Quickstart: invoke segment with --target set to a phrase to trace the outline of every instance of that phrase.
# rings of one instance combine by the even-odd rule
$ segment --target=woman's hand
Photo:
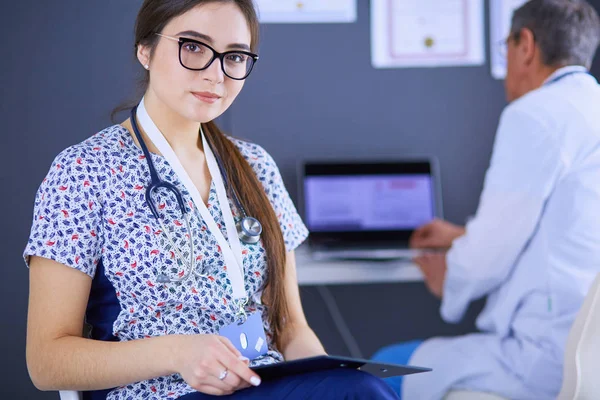
[[[182,376],[186,383],[199,392],[212,395],[227,395],[251,385],[256,386],[260,385],[260,377],[248,367],[249,360],[241,355],[228,339],[222,336],[202,334],[198,335],[176,335],[173,353],[175,355],[173,369]],[[223,380],[218,378],[225,374]]]

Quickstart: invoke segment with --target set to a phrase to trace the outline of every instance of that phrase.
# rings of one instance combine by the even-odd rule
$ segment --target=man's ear
[[[527,28],[522,28],[519,33],[518,42],[518,50],[521,58],[526,65],[530,65],[535,60],[536,54],[538,51],[535,40],[535,36],[531,30]]]
[[[138,60],[145,69],[149,69],[150,59],[150,52],[151,54],[150,47],[139,44],[137,46],[137,56]]]

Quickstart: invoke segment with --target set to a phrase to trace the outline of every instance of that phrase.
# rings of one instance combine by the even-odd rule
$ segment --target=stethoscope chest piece
[[[238,235],[240,239],[243,243],[250,244],[255,244],[259,242],[262,231],[262,226],[260,222],[255,218],[246,216],[237,224]]]

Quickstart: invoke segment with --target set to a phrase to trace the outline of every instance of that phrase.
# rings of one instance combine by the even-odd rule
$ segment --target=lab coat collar
[[[542,85],[543,85],[551,81],[560,76],[572,73],[573,72],[588,72],[587,68],[586,68],[582,66],[575,65],[571,65],[573,66],[566,66],[558,69],[554,72],[544,81]]]

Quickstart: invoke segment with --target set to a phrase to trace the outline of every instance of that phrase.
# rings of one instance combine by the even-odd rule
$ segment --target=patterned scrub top
[[[36,195],[32,228],[24,254],[26,262],[31,254],[51,259],[94,277],[100,260],[106,277],[114,288],[120,307],[119,315],[113,325],[113,335],[121,341],[125,341],[170,334],[216,334],[220,328],[234,321],[235,310],[231,295],[232,289],[219,245],[196,210],[191,197],[165,158],[155,154],[151,156],[161,179],[173,183],[180,191],[190,213],[190,225],[194,242],[195,274],[182,283],[159,284],[156,277],[163,272],[172,277],[182,276],[184,265],[175,250],[180,250],[189,264],[189,235],[174,196],[162,190],[154,198],[163,222],[177,248],[173,248],[145,202],[145,191],[150,179],[149,169],[142,150],[136,146],[128,131],[120,125],[114,125],[63,151],[57,156]],[[230,138],[239,149],[261,182],[279,221],[287,251],[292,251],[307,238],[308,233],[287,192],[278,169],[270,155],[261,146]],[[255,245],[242,244],[246,293],[250,293],[247,312],[261,311],[268,340],[269,353],[251,363],[266,364],[284,360],[273,344],[265,306],[261,301],[262,289],[267,279],[266,253],[261,242]],[[194,391],[176,374],[131,384],[112,390],[106,399],[174,399]],[[210,189],[208,208],[226,239],[226,229],[213,182]],[[229,199],[234,216],[240,214],[233,202]]]

